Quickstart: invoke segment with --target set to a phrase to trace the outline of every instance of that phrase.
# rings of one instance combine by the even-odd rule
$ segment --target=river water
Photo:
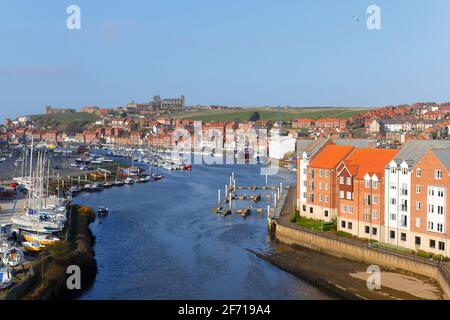
[[[221,217],[210,212],[217,202],[217,189],[223,189],[233,171],[238,185],[263,185],[266,179],[260,175],[258,165],[195,165],[191,172],[175,172],[157,171],[166,177],[159,181],[115,188],[96,194],[82,194],[75,198],[75,202],[96,208],[101,205],[107,205],[112,213],[101,221],[97,220],[91,227],[96,237],[95,250],[98,267],[98,273],[93,287],[83,295],[81,299],[328,299],[329,295],[257,257],[247,249],[267,252],[276,249],[276,244],[268,236],[266,214],[253,213],[245,219],[236,215]],[[269,177],[269,184],[295,182],[295,177],[292,172],[280,170],[279,174]],[[263,201],[259,206],[266,206]]]

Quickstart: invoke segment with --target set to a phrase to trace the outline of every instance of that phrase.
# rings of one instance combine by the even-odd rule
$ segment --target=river
[[[254,165],[195,165],[192,171],[175,172],[157,171],[166,177],[159,181],[115,188],[96,194],[82,194],[75,198],[76,203],[92,206],[95,210],[99,205],[107,205],[112,213],[101,221],[97,220],[91,227],[96,238],[95,249],[98,273],[93,287],[84,293],[81,299],[329,299],[328,294],[256,257],[249,249],[263,251],[276,250],[276,243],[268,236],[266,214],[254,213],[245,219],[235,214],[224,218],[210,212],[217,201],[217,189],[223,189],[233,171],[238,185],[265,184],[265,178],[259,174],[259,167]],[[280,170],[279,174],[269,177],[269,184],[294,183],[296,175],[286,170]]]

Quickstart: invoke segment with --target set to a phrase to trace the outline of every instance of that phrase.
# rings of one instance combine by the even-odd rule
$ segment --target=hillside
[[[276,108],[249,108],[245,109],[208,110],[189,111],[180,113],[174,115],[175,118],[208,121],[230,121],[234,120],[247,121],[256,112],[258,112],[261,120],[270,120],[274,121],[278,119],[278,112]],[[325,107],[321,108],[298,108],[280,109],[281,119],[286,121],[298,118],[307,118],[316,119],[328,117],[343,118],[348,118],[356,114],[368,111],[370,109],[360,108],[346,108]]]
[[[32,119],[38,126],[47,128],[48,129],[55,129],[69,133],[82,132],[88,126],[96,122],[100,117],[94,114],[81,112],[78,112],[73,114],[56,114],[34,115],[31,116]]]

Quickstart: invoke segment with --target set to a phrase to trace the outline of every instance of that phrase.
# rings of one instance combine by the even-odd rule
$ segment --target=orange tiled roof
[[[398,150],[388,149],[378,149],[360,148],[353,151],[349,157],[344,160],[344,163],[352,176],[362,180],[367,172],[371,175],[375,173],[379,177],[383,174],[385,165],[387,165],[395,156],[398,152]]]
[[[317,154],[310,162],[309,166],[318,168],[329,169],[333,169],[355,148],[351,146],[331,145],[327,145],[319,152]]]

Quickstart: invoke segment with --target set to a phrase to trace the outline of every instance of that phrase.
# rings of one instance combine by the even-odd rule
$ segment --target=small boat
[[[113,184],[113,186],[124,186],[125,184],[125,182],[123,181],[115,181]]]
[[[246,216],[250,215],[252,206],[249,206],[243,209],[238,209],[237,212],[239,214],[243,217],[248,217]]]
[[[105,182],[102,187],[106,189],[110,188],[114,185],[108,182]]]
[[[0,271],[0,289],[3,290],[9,288],[13,283],[12,278],[13,280],[13,277],[10,269],[6,268],[1,268]]]
[[[23,242],[22,244],[24,248],[27,252],[33,253],[37,253],[42,251],[45,247],[45,246],[40,244],[39,242],[35,241],[31,242]]]
[[[82,191],[83,190],[79,187],[77,186],[73,186],[68,190],[72,193],[70,194],[76,194]]]
[[[152,179],[157,180],[159,180],[163,178],[163,176],[155,174],[153,174],[151,175]]]
[[[126,179],[125,180],[125,184],[130,185],[134,184],[135,182],[135,180],[129,177]]]
[[[99,207],[97,212],[99,217],[104,217],[108,215],[109,213],[109,209],[103,206],[102,206],[100,207]]]
[[[59,241],[60,241],[60,239],[51,235],[40,235],[29,233],[24,232],[23,235],[24,239],[28,242],[33,243],[33,242],[37,242],[41,245],[45,245],[44,246],[48,245],[52,245]]]

